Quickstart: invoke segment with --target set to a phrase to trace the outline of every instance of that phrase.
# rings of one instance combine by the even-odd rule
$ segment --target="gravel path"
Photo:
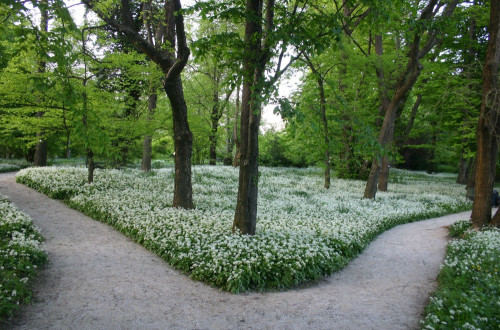
[[[469,218],[470,212],[466,212],[399,226],[381,235],[356,259],[341,271],[305,288],[273,293],[230,294],[192,280],[170,267],[161,259],[108,226],[93,220],[59,202],[14,182],[14,173],[0,174],[0,193],[7,195],[14,204],[32,217],[44,236],[50,263],[43,271],[35,287],[36,303],[22,308],[22,315],[9,326],[17,329],[417,329],[429,296],[436,286],[436,279],[447,242],[447,226],[456,221]]]

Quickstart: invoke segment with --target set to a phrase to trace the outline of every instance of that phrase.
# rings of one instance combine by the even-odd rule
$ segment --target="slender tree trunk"
[[[145,134],[143,141],[143,150],[141,168],[142,172],[147,172],[151,171],[152,151],[152,138],[150,134]],[[150,122],[155,111],[157,103],[157,93],[151,93],[148,98],[148,116],[147,121]]]
[[[422,95],[418,94],[414,104],[412,108],[411,114],[408,122],[405,128],[405,131],[400,143],[399,146],[402,146],[406,144],[410,136],[411,131],[414,125],[414,124],[418,110],[422,100]]]
[[[467,169],[468,161],[465,157],[464,159],[464,150],[462,150],[459,162],[458,170],[458,174],[457,178],[456,183],[461,184],[466,184],[467,182]]]
[[[93,183],[94,179],[94,172],[95,168],[94,157],[93,151],[91,149],[87,149],[87,157],[88,175],[88,184]]]
[[[70,133],[68,130],[66,140],[66,158],[69,159],[71,158],[71,147],[70,149],[71,142],[70,137]]]
[[[225,127],[226,131],[226,155],[223,160],[224,165],[228,166],[232,164],[232,153],[234,145],[234,141],[232,137],[232,129],[230,123],[230,119],[229,112],[226,118],[226,123]]]
[[[238,83],[237,88],[236,108],[235,115],[233,133],[233,139],[236,147],[235,154],[233,161],[233,167],[238,167],[240,163],[240,140],[238,136],[238,119],[240,111],[240,86]]]
[[[192,197],[191,168],[192,147],[193,137],[189,127],[187,116],[187,108],[184,97],[182,82],[179,75],[175,79],[165,84],[164,88],[171,104],[173,115],[174,138],[175,158],[175,170],[173,207],[179,207],[189,209],[193,208]]]
[[[477,167],[477,163],[476,158],[474,158],[473,163],[472,170],[467,181],[466,188],[466,196],[469,200],[473,201],[474,199],[474,192],[475,182]]]
[[[495,176],[495,168],[498,152],[498,145],[497,134],[499,131],[499,114],[498,77],[498,69],[500,57],[500,2],[496,1],[491,1],[490,21],[489,26],[489,37],[485,63],[483,73],[482,100],[477,132],[477,147],[476,160],[477,164],[472,215],[472,221],[475,228],[480,228],[488,224],[491,220],[491,197]]]
[[[36,134],[37,140],[35,149],[34,162],[34,166],[46,166],[47,162],[47,143],[44,130],[43,129]],[[44,32],[48,32],[48,0],[42,0],[40,4],[41,17],[40,24],[40,30]],[[46,64],[45,60],[41,60],[39,63],[38,72],[43,75],[46,71]],[[35,114],[38,119],[42,118],[44,115],[44,111],[39,111]]]
[[[318,77],[318,85],[320,93],[320,101],[321,115],[323,126],[324,135],[325,151],[325,169],[324,186],[325,190],[330,188],[331,181],[331,177],[330,170],[331,172],[330,159],[329,142],[328,127],[328,123],[326,115],[326,100],[324,90],[323,79],[320,77]]]

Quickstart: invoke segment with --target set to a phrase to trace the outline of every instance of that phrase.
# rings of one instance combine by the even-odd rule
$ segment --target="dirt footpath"
[[[271,293],[230,294],[192,280],[170,267],[161,259],[108,226],[92,219],[24,186],[15,183],[13,173],[0,174],[0,193],[7,195],[14,204],[32,217],[46,239],[45,243],[50,263],[42,272],[35,288],[36,303],[22,308],[22,314],[10,327],[16,329],[417,329],[429,296],[436,286],[436,280],[447,242],[447,226],[458,220],[468,219],[470,212],[466,212],[399,226],[381,235],[356,259],[343,270],[307,288]]]

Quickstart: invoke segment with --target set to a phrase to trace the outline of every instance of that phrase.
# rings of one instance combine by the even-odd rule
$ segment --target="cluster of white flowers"
[[[5,196],[0,195],[0,302],[0,318],[8,316],[16,309],[20,302],[31,296],[28,284],[29,279],[34,276],[37,266],[46,262],[46,256],[43,250],[42,238],[39,230],[32,222],[31,218],[27,215],[21,212],[10,203]]]
[[[0,163],[0,173],[10,172],[17,171],[21,168],[20,167],[16,165],[10,164],[6,164]]]
[[[174,266],[188,273],[195,278],[231,291],[289,287],[305,281],[315,280],[342,267],[353,257],[363,250],[372,239],[385,230],[398,224],[464,209],[471,206],[464,198],[464,188],[440,177],[437,184],[433,176],[418,175],[412,180],[391,184],[389,192],[378,192],[376,200],[361,199],[365,182],[349,180],[335,180],[329,190],[323,189],[320,169],[260,168],[257,232],[253,237],[232,234],[231,230],[237,194],[238,170],[231,167],[195,166],[193,170],[194,211],[170,208],[173,197],[173,168],[161,169],[145,174],[137,170],[96,170],[94,184],[85,184],[86,169],[68,168],[32,168],[21,171],[16,179],[49,195],[68,199],[70,205],[97,219],[107,222],[161,256]]]
[[[500,230],[491,228],[478,232],[471,230],[466,233],[464,238],[450,242],[447,251],[447,255],[441,269],[439,279],[441,287],[436,293],[436,297],[431,298],[426,318],[422,321],[426,329],[450,328],[473,329],[490,329],[497,328],[500,323],[500,315],[499,311],[500,301]]]

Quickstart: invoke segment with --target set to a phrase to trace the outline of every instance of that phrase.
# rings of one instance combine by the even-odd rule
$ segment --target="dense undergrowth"
[[[0,195],[0,324],[11,316],[19,307],[19,303],[27,303],[31,301],[32,297],[32,292],[30,285],[37,273],[38,268],[47,262],[47,257],[42,248],[42,238],[40,232],[33,224],[31,219],[6,200],[6,197]]]
[[[439,283],[439,288],[431,299],[426,311],[426,316],[422,323],[423,329],[500,329],[500,230],[492,228],[481,231],[467,230],[471,227],[471,223],[467,221],[461,221],[453,225],[450,229],[450,235],[462,237],[449,243],[447,250],[447,254],[438,277]]]
[[[17,180],[54,198],[63,199],[71,206],[98,220],[108,223],[162,257],[173,266],[189,274],[193,278],[232,292],[251,290],[274,290],[292,287],[304,282],[317,280],[343,267],[360,252],[380,233],[396,225],[471,208],[463,196],[463,187],[452,183],[452,179],[445,176],[431,176],[419,173],[409,176],[403,171],[394,171],[394,176],[401,183],[392,183],[388,193],[378,192],[376,200],[361,199],[365,182],[348,180],[334,180],[331,190],[323,190],[320,170],[314,169],[260,168],[257,234],[252,237],[230,233],[237,193],[238,171],[231,167],[195,166],[193,170],[193,192],[195,209],[190,211],[170,207],[173,196],[173,168],[167,168],[145,173],[135,170],[97,170],[94,184],[85,184],[86,169],[69,167],[25,169],[18,174]]]

